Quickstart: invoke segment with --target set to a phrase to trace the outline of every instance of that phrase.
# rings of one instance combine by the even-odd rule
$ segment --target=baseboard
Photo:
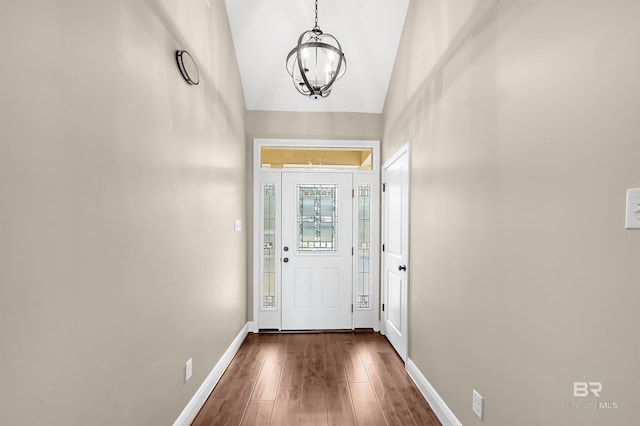
[[[218,382],[240,347],[249,330],[249,322],[242,329],[206,378],[172,426],[189,426],[198,413],[201,408],[204,404],[215,386]]]
[[[462,426],[461,422],[456,417],[423,374],[411,359],[407,359],[406,365],[406,369],[409,375],[416,384],[419,389],[428,402],[434,412],[443,426]]]

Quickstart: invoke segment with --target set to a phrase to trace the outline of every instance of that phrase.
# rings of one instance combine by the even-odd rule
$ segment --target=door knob
[[[284,257],[283,260],[284,263],[288,263],[289,262],[289,258],[288,257]]]
[[[398,268],[399,271],[405,271],[407,270],[407,266],[405,265],[400,265]]]
[[[289,247],[288,246],[284,246],[283,249],[286,253],[289,249]]]

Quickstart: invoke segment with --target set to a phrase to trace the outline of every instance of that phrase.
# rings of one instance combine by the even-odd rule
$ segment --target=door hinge
[[[351,311],[353,314],[354,311],[354,307],[352,303],[351,305]]]
[[[382,183],[382,192],[386,192],[386,183]]]
[[[385,244],[382,244],[382,251],[385,252]]]
[[[382,306],[382,310],[384,313],[385,309],[385,305],[383,302]]]
[[[352,189],[352,198],[355,198],[355,189]]]
[[[353,253],[351,253],[353,257],[354,253],[354,248],[353,246],[351,252]]]

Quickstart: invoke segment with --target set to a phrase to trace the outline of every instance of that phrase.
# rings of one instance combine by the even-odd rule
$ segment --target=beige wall
[[[248,110],[246,116],[247,142],[252,146],[254,138],[308,139],[357,140],[379,140],[382,135],[382,127],[381,114],[365,113],[345,113],[291,112],[262,111]]]
[[[253,148],[254,138],[292,139],[347,140],[381,140],[382,134],[382,115],[369,113],[333,113],[265,111],[247,110],[246,115],[247,183],[246,195],[247,193],[248,219],[249,223],[253,223]],[[253,320],[253,255],[251,247],[253,247],[253,234],[251,228],[247,235],[249,248],[248,255],[247,308],[249,319]]]
[[[245,146],[243,98],[223,0],[213,0],[211,11],[202,0],[131,1],[115,0],[96,2],[15,0],[0,3],[0,49],[4,58],[0,73],[0,337],[0,425],[165,425],[173,422],[246,321],[245,235],[233,231],[234,218],[245,219]],[[176,49],[188,47],[200,63],[202,84],[192,87],[181,80],[173,57]],[[193,357],[193,378],[184,384],[184,364]]]
[[[635,0],[483,1],[412,0],[384,112],[383,157],[387,158],[409,139],[412,144],[412,185],[410,331],[409,355],[464,425],[628,425],[637,423],[637,403],[640,398],[639,284],[640,232],[624,230],[625,189],[640,186],[640,86],[637,79],[640,74],[640,3]],[[573,381],[601,381],[604,388],[598,402],[617,402],[619,409],[597,410],[562,408],[559,404],[572,401]],[[470,411],[473,387],[485,397],[485,419],[483,423]]]

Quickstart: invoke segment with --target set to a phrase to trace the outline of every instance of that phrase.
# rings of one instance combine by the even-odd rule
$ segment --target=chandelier
[[[286,64],[287,70],[293,80],[293,84],[300,93],[313,99],[326,98],[331,92],[332,87],[335,81],[343,76],[346,70],[346,60],[340,44],[334,36],[322,32],[318,25],[318,0],[315,0],[315,26],[310,30],[305,31],[299,36],[297,44],[288,54]]]

